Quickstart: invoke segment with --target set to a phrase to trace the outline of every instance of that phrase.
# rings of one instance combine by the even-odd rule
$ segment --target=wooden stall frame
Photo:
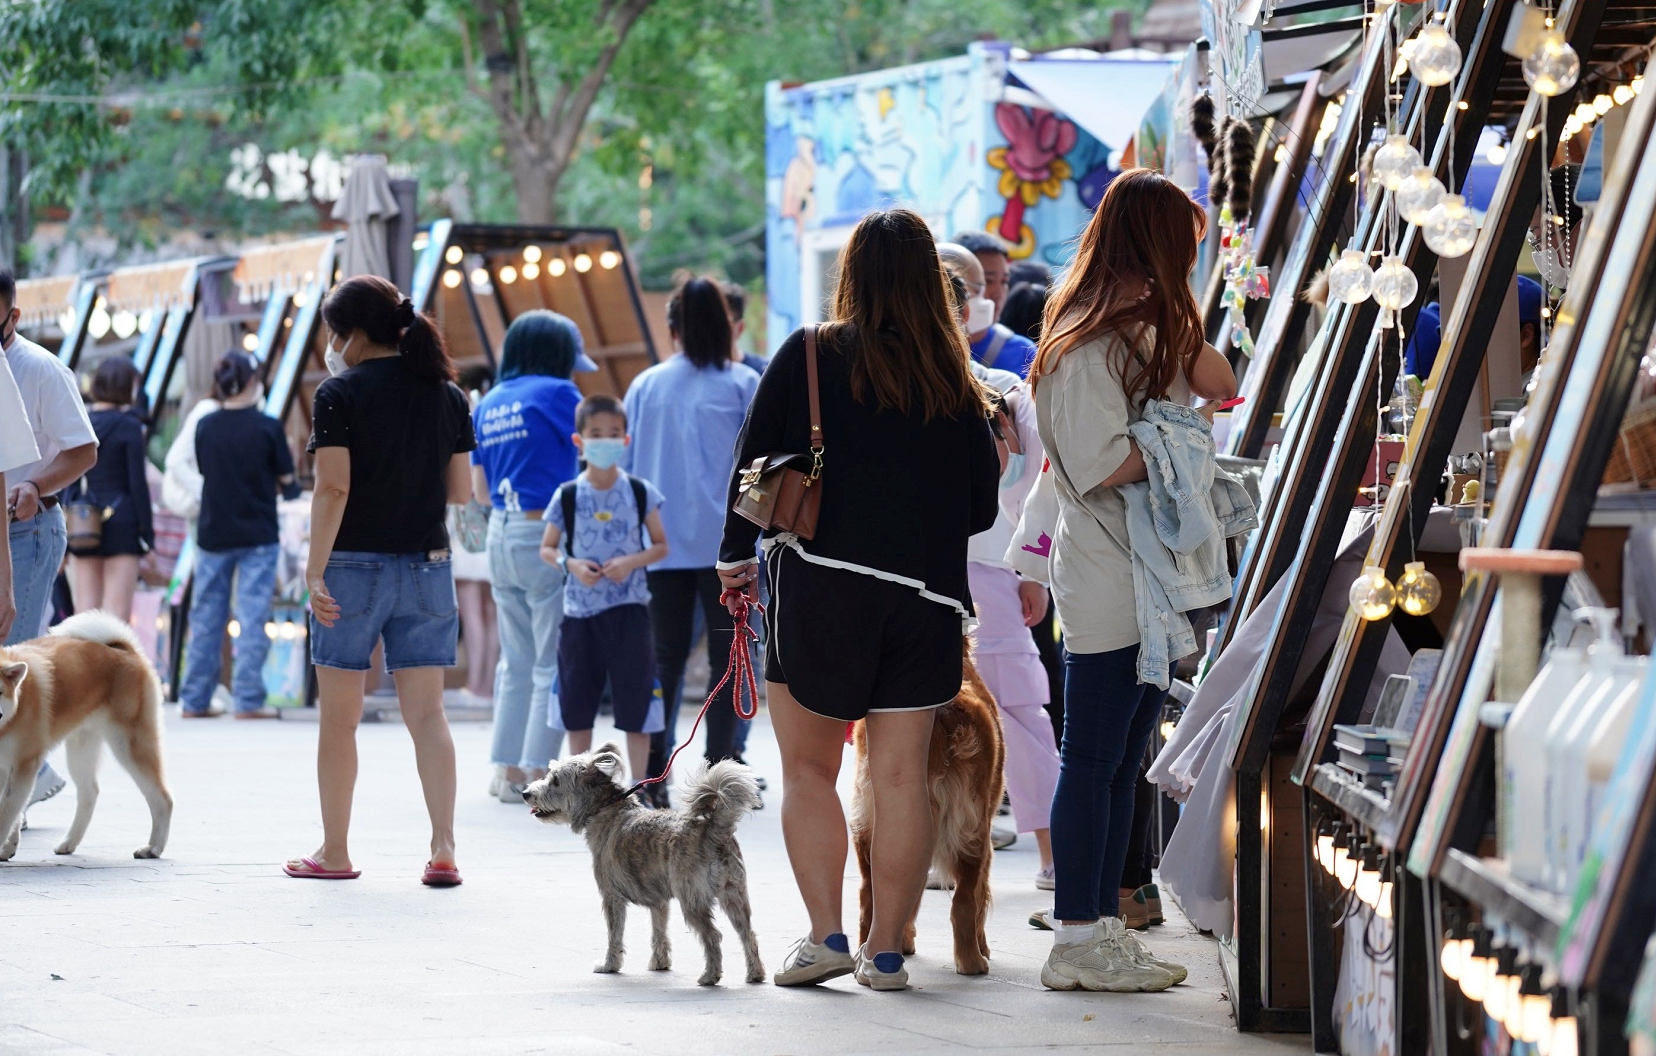
[[[98,295],[98,283],[103,279],[101,275],[83,275],[74,297],[74,319],[71,327],[66,333],[58,352],[59,359],[73,371],[77,369],[80,357],[88,338],[88,321]]]

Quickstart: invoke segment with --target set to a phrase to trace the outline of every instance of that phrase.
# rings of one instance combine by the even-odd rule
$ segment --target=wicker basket
[[[1639,402],[1630,409],[1623,420],[1617,441],[1609,458],[1602,480],[1604,484],[1632,483],[1640,487],[1656,486],[1656,396]]]

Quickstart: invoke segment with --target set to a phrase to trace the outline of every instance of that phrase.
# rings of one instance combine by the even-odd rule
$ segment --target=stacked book
[[[1388,794],[1395,783],[1409,744],[1409,735],[1403,732],[1363,725],[1336,725],[1333,743],[1338,753],[1338,766],[1359,784],[1371,790]]]

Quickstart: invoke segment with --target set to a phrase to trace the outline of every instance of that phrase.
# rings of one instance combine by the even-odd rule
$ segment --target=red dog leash
[[[735,629],[727,669],[717,685],[710,691],[699,712],[686,739],[670,755],[663,770],[658,776],[638,782],[622,795],[622,800],[636,793],[645,786],[664,781],[668,778],[677,755],[690,745],[700,724],[718,696],[729,684],[736,684],[735,711],[742,719],[753,719],[757,712],[757,680],[752,661],[752,648],[759,640],[750,622],[751,612],[756,609],[763,617],[764,607],[748,592],[727,588],[720,596],[720,602],[728,608],[735,622]],[[745,691],[746,701],[740,695]]]

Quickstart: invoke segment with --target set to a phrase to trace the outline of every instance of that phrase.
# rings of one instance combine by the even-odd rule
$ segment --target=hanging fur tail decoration
[[[1225,174],[1226,167],[1224,153],[1221,149],[1219,131],[1216,125],[1216,106],[1210,94],[1204,94],[1193,101],[1191,108],[1191,120],[1192,130],[1208,157],[1210,178],[1209,201],[1216,208],[1224,204],[1228,186]]]
[[[1255,132],[1247,121],[1239,118],[1231,118],[1224,131],[1224,143],[1221,148],[1226,160],[1228,195],[1226,200],[1233,218],[1239,221],[1247,218],[1251,212],[1253,167],[1257,145]]]

